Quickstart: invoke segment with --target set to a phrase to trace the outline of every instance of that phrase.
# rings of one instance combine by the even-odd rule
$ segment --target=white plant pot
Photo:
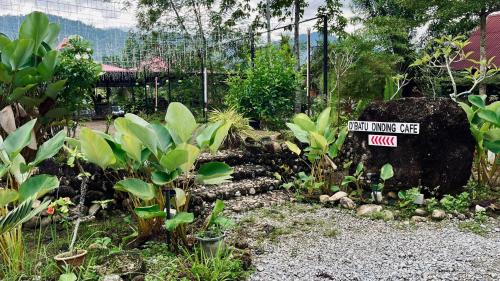
[[[424,194],[419,194],[416,198],[413,203],[417,205],[423,205],[424,201]]]

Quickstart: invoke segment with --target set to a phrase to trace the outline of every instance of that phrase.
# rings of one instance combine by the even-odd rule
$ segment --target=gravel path
[[[239,217],[242,225],[236,235],[237,239],[248,242],[255,253],[253,262],[256,269],[250,280],[260,281],[283,280],[500,280],[500,234],[498,230],[498,220],[489,220],[491,230],[485,237],[460,231],[457,227],[457,222],[450,221],[438,223],[420,223],[414,225],[397,222],[388,222],[357,218],[347,211],[331,208],[323,208],[298,204],[290,204],[285,206],[256,210]]]

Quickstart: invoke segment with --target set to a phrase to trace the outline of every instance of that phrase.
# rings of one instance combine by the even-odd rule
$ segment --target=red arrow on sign
[[[383,135],[368,135],[368,137],[369,145],[376,146],[395,147],[397,147],[397,136]]]

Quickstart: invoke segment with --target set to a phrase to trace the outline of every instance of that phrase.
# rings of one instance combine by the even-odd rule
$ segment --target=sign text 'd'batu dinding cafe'
[[[369,132],[383,133],[394,134],[419,134],[420,128],[420,123],[410,123],[388,122],[384,122],[362,121],[348,121],[348,131]]]

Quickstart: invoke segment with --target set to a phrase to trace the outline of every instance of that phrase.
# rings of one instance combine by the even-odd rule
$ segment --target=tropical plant
[[[353,175],[344,177],[343,182],[342,180],[341,186],[347,186],[352,183],[355,184],[356,190],[357,190],[357,194],[361,200],[362,198],[363,190],[362,186],[363,178],[364,165],[361,161],[356,167],[356,169]]]
[[[45,174],[33,175],[36,167],[45,160],[54,156],[60,149],[64,143],[65,135],[64,130],[41,145],[38,149],[35,157],[33,161],[27,163],[21,153],[22,150],[29,145],[33,137],[33,129],[37,120],[33,119],[17,129],[8,135],[4,141],[0,136],[0,175],[5,184],[5,188],[0,188],[0,255],[2,260],[10,271],[19,273],[22,269],[24,250],[23,251],[22,230],[22,224],[36,215],[49,206],[50,202],[47,201],[42,203],[37,208],[32,208],[34,200],[41,197],[59,186],[59,180],[54,176],[50,176]]]
[[[293,59],[288,53],[286,48],[277,49],[271,46],[257,52],[253,65],[250,63],[243,76],[235,76],[230,78],[228,82],[229,86],[229,90],[226,99],[227,104],[234,107],[245,116],[256,121],[260,121],[263,126],[270,128],[280,128],[286,119],[292,115],[294,107],[294,97],[296,89],[299,87],[300,76],[294,69],[294,64]]]
[[[287,141],[286,144],[290,150],[299,156],[304,152],[305,157],[307,158],[310,164],[311,174],[318,183],[324,182],[322,190],[329,193],[329,188],[332,183],[329,177],[329,173],[337,168],[332,159],[336,157],[340,150],[347,135],[347,128],[335,129],[331,127],[331,109],[329,106],[321,113],[314,123],[306,114],[300,113],[293,118],[293,123],[286,123],[298,141],[309,146],[302,151],[299,146],[294,143]]]
[[[415,61],[411,66],[415,67],[423,65],[432,68],[443,69],[447,74],[451,82],[453,92],[449,95],[454,101],[462,96],[471,94],[476,87],[484,80],[492,77],[497,74],[499,70],[493,62],[494,57],[478,61],[470,58],[474,52],[471,51],[466,53],[465,48],[471,41],[465,40],[463,36],[444,36],[440,38],[435,38],[427,48],[423,52],[423,56]],[[472,65],[466,68],[462,71],[463,76],[472,82],[472,86],[466,90],[459,92],[457,85],[453,67],[455,64],[464,61]]]
[[[222,215],[225,206],[223,201],[218,199],[216,201],[213,209],[206,221],[204,226],[198,235],[199,237],[212,238],[219,237],[224,234],[224,232],[234,226],[234,222],[230,219]]]
[[[385,186],[385,182],[390,179],[394,176],[394,173],[393,168],[391,164],[388,163],[383,166],[382,167],[380,171],[380,179],[382,180],[378,185],[378,190],[376,191],[381,191],[383,190]]]
[[[500,159],[500,101],[494,102],[486,106],[486,96],[471,95],[467,97],[470,104],[459,102],[459,104],[467,114],[471,132],[476,141],[475,166],[475,174],[477,182],[481,185],[495,186],[499,179],[498,166]],[[493,161],[489,161],[488,156],[489,152],[493,153],[494,157]]]
[[[463,212],[467,210],[469,208],[470,204],[470,197],[469,193],[465,192],[461,192],[458,196],[455,197],[451,195],[445,195],[440,201],[441,206],[446,210],[444,211],[453,212],[451,211]]]
[[[308,175],[304,172],[299,172],[296,177],[294,177],[293,181],[285,183],[281,186],[286,189],[289,189],[293,187],[298,196],[302,196],[301,195],[305,190],[305,194],[314,194],[316,190],[317,191],[321,191],[322,187],[324,186],[324,182],[317,182],[315,178],[311,175]]]
[[[229,107],[228,109],[222,110],[218,110],[216,109],[210,112],[209,115],[208,120],[214,123],[219,122],[232,124],[229,130],[228,135],[225,140],[223,144],[227,147],[236,147],[242,144],[246,137],[254,138],[253,128],[250,125],[250,120],[237,111],[235,107]]]
[[[0,52],[1,56],[0,69],[0,125],[5,132],[4,136],[12,132],[27,121],[37,117],[44,117],[39,119],[42,124],[48,124],[51,118],[60,114],[55,105],[56,98],[66,84],[66,80],[54,80],[54,74],[59,62],[59,52],[54,50],[60,27],[55,23],[50,23],[47,16],[39,12],[34,12],[26,16],[20,27],[19,38],[12,40],[0,32]],[[35,129],[36,135],[29,147],[36,150],[36,140],[40,140],[44,135],[44,128],[40,131],[40,123]]]
[[[230,180],[233,169],[223,162],[210,162],[201,165],[196,172],[194,168],[198,157],[202,151],[216,152],[224,140],[232,124],[217,122],[199,126],[190,111],[183,104],[173,102],[169,105],[165,118],[166,124],[150,123],[133,114],[127,114],[123,117],[115,119],[114,124],[117,131],[114,136],[84,128],[80,131],[79,145],[85,159],[105,169],[109,168],[125,172],[126,178],[117,182],[114,187],[118,191],[128,193],[133,210],[133,214],[137,218],[139,236],[143,238],[160,229],[167,214],[163,211],[166,205],[164,193],[167,189],[175,191],[173,202],[177,212],[173,218],[167,220],[166,225],[167,230],[172,231],[176,230],[177,236],[185,240],[185,224],[192,222],[194,218],[193,214],[187,212],[193,182],[208,185],[224,183]]]

